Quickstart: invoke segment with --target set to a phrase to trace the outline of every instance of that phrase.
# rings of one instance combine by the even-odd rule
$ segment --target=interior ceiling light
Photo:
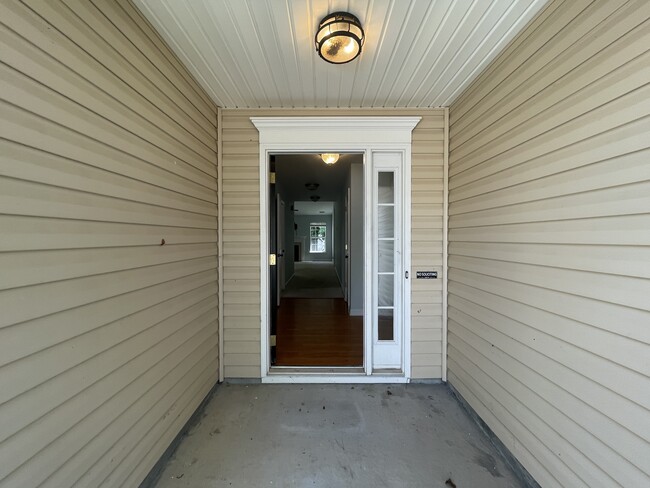
[[[314,201],[312,202],[318,202],[316,201],[320,200],[320,196],[316,195],[312,195],[311,197],[310,195],[310,200]]]
[[[325,153],[320,155],[322,159],[325,164],[331,165],[337,162],[339,158],[339,154],[331,153]]]
[[[322,59],[330,63],[337,64],[342,64],[350,62],[360,54],[364,41],[364,33],[359,20],[356,16],[346,12],[335,12],[322,19],[315,37],[316,49]]]
[[[319,184],[317,183],[306,183],[305,186],[309,191],[315,191],[319,186]]]

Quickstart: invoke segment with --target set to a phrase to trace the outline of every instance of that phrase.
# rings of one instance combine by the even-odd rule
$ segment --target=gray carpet
[[[343,298],[342,290],[332,262],[296,262],[294,268],[294,275],[288,283],[285,289],[282,293],[282,297],[289,298]]]

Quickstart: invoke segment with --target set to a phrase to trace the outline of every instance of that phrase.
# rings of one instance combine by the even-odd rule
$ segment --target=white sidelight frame
[[[372,294],[372,330],[373,334],[372,351],[372,360],[373,368],[395,368],[399,361],[399,367],[403,367],[403,351],[399,351],[403,341],[403,327],[396,327],[393,321],[393,338],[388,340],[379,340],[380,276],[392,276],[393,288],[393,294],[391,305],[394,316],[402,323],[405,313],[403,306],[405,293],[404,288],[406,269],[403,262],[402,256],[404,232],[403,227],[404,212],[402,208],[403,198],[403,162],[404,154],[400,152],[383,152],[373,151],[378,158],[373,158],[372,173],[372,193],[369,199],[373,207],[372,216]],[[391,205],[393,209],[393,268],[389,273],[381,272],[379,264],[379,205]],[[391,203],[379,203],[379,172],[393,174],[393,185],[394,197]]]
[[[369,262],[369,251],[372,247],[372,229],[365,221],[372,213],[372,203],[368,197],[371,193],[373,178],[370,161],[374,152],[402,152],[402,177],[403,265],[402,270],[411,271],[411,133],[422,117],[398,116],[323,116],[319,117],[250,117],[251,122],[259,131],[260,210],[260,227],[261,341],[261,380],[265,383],[323,382],[342,383],[404,383],[411,380],[411,278],[403,279],[401,324],[402,330],[402,370],[399,375],[392,371],[382,373],[372,372],[372,359],[373,325],[370,317],[372,302],[372,266],[364,266],[364,350],[363,373],[335,372],[337,368],[328,368],[328,373],[270,373],[269,341],[269,215],[268,211],[269,157],[274,154],[305,153],[362,153],[364,161],[364,261]]]

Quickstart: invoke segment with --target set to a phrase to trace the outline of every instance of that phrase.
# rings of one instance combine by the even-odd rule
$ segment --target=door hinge
[[[275,184],[276,182],[276,173],[274,172],[270,172],[269,175],[269,183],[271,184]]]
[[[269,265],[271,266],[275,266],[276,264],[276,254],[270,254],[269,257]]]
[[[276,335],[270,335],[270,346],[272,347],[276,346]]]

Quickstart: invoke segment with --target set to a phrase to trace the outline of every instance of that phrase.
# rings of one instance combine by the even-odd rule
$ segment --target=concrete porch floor
[[[444,385],[246,385],[224,384],[218,388],[198,422],[190,428],[177,450],[165,466],[156,488],[201,487],[409,487],[453,487],[445,481],[451,479],[457,488],[523,487],[494,448]]]

